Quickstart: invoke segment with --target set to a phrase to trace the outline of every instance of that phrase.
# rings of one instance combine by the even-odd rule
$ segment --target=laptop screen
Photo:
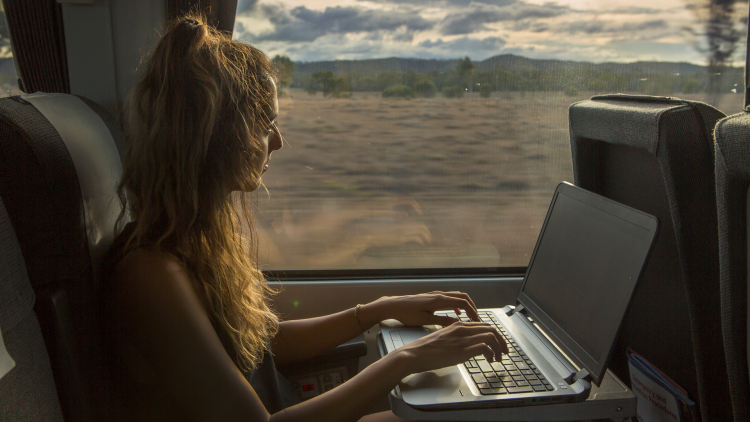
[[[579,365],[586,367],[598,383],[613,343],[653,240],[656,228],[655,218],[644,218],[644,214],[594,194],[569,185],[561,185],[552,204],[527,272],[519,299],[565,352],[576,357]]]

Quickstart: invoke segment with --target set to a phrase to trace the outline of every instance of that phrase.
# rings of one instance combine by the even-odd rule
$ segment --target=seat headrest
[[[36,93],[20,97],[34,106],[49,122],[57,132],[67,148],[76,171],[81,193],[86,231],[94,278],[98,278],[99,270],[98,263],[109,248],[114,238],[114,226],[122,208],[116,193],[122,170],[121,157],[110,130],[99,115],[81,99],[73,95]]]

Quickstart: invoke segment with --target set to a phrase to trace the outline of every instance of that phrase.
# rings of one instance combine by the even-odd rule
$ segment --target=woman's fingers
[[[475,321],[480,321],[476,306],[468,299],[439,294],[433,295],[433,296],[431,305],[434,311],[447,308],[452,309],[459,308],[465,310],[469,318]]]
[[[459,321],[459,320],[450,317],[444,316],[433,315],[430,319],[429,325],[430,324],[439,325],[445,327],[449,326]]]
[[[499,360],[500,355],[504,353],[506,354],[510,352],[509,351],[505,342],[499,335],[498,333],[487,332],[471,336],[468,340],[473,344],[477,344],[482,343],[486,345],[493,351],[492,360]]]
[[[497,360],[495,352],[491,348],[491,347],[483,343],[478,343],[480,344],[475,344],[467,348],[467,355],[470,357],[466,359],[476,356],[483,355],[488,362],[498,361]]]
[[[471,305],[471,306],[475,311],[477,308],[473,301],[467,293],[456,291],[447,292],[437,291],[433,291],[428,294],[434,294],[453,297],[467,300]],[[457,315],[461,315],[459,308],[454,308],[454,311],[456,311]],[[475,321],[479,321],[478,317]]]
[[[466,299],[471,305],[474,309],[477,309],[476,305],[467,293],[455,291],[451,291],[453,292],[447,292],[443,294],[446,295]]]
[[[408,353],[414,353],[415,360],[414,362],[413,373],[440,368],[463,362],[475,356],[484,355],[488,362],[499,360],[502,353],[508,353],[508,349],[499,333],[493,327],[486,323],[464,322],[456,322],[451,325],[411,343],[402,350]]]
[[[463,339],[466,346],[481,343],[487,344],[497,356],[502,353],[509,354],[509,350],[505,341],[498,331],[493,327],[486,323],[472,323],[460,322],[451,327],[454,332],[447,335],[455,335]]]

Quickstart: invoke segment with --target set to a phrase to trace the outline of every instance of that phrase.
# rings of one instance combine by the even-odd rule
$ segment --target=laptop
[[[599,386],[606,370],[611,350],[650,251],[658,228],[657,218],[564,182],[556,189],[514,306],[479,310],[481,319],[493,325],[504,337],[511,353],[494,362],[488,362],[481,355],[459,365],[411,375],[403,379],[394,392],[408,405],[421,410],[444,410],[537,405],[583,401],[588,397],[592,382]],[[383,322],[381,326],[380,346],[389,353],[441,328],[437,326],[405,327]],[[435,312],[468,321],[468,317],[450,312]]]

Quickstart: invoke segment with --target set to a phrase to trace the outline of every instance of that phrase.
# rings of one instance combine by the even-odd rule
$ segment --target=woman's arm
[[[400,348],[369,366],[341,386],[312,399],[273,415],[272,422],[313,421],[329,422],[338,421],[354,421],[365,415],[372,405],[387,394],[406,375],[457,364],[477,355],[484,355],[489,361],[507,350],[498,333],[489,324],[479,323],[457,323],[452,326],[431,334]]]
[[[442,309],[464,309],[472,320],[479,321],[476,307],[467,294],[459,292],[432,292],[427,294],[393,297],[383,297],[373,302],[361,306],[355,318],[355,307],[335,314],[307,319],[281,322],[279,331],[273,341],[273,346],[275,362],[280,366],[293,362],[308,359],[330,350],[360,334],[362,331],[385,319],[396,319],[407,325],[429,325],[433,324],[447,326],[457,321],[451,318],[435,316],[433,312]]]
[[[157,372],[160,381],[171,395],[174,402],[196,421],[324,421],[328,422],[355,421],[408,374],[455,364],[482,353],[489,359],[503,351],[498,333],[487,324],[459,323],[418,340],[392,353],[364,370],[338,388],[270,416],[255,392],[225,351],[209,320],[203,305],[194,290],[189,276],[180,265],[169,257],[150,251],[138,250],[129,254],[119,265],[116,279],[117,309],[116,328],[121,336],[138,350]]]
[[[362,333],[361,329],[354,315],[354,308],[338,313],[321,317],[299,320],[285,321],[280,323],[278,332],[274,338],[272,344],[274,355],[274,362],[280,367],[287,364],[311,358],[338,346]],[[362,320],[364,328],[368,328],[376,323],[369,320],[364,320],[363,306],[358,312],[358,316]]]
[[[309,422],[356,421],[367,413],[371,407],[388,394],[409,371],[409,357],[402,353],[392,353],[370,365],[339,387],[295,406],[283,410],[269,418],[273,422],[291,422],[304,421]]]

